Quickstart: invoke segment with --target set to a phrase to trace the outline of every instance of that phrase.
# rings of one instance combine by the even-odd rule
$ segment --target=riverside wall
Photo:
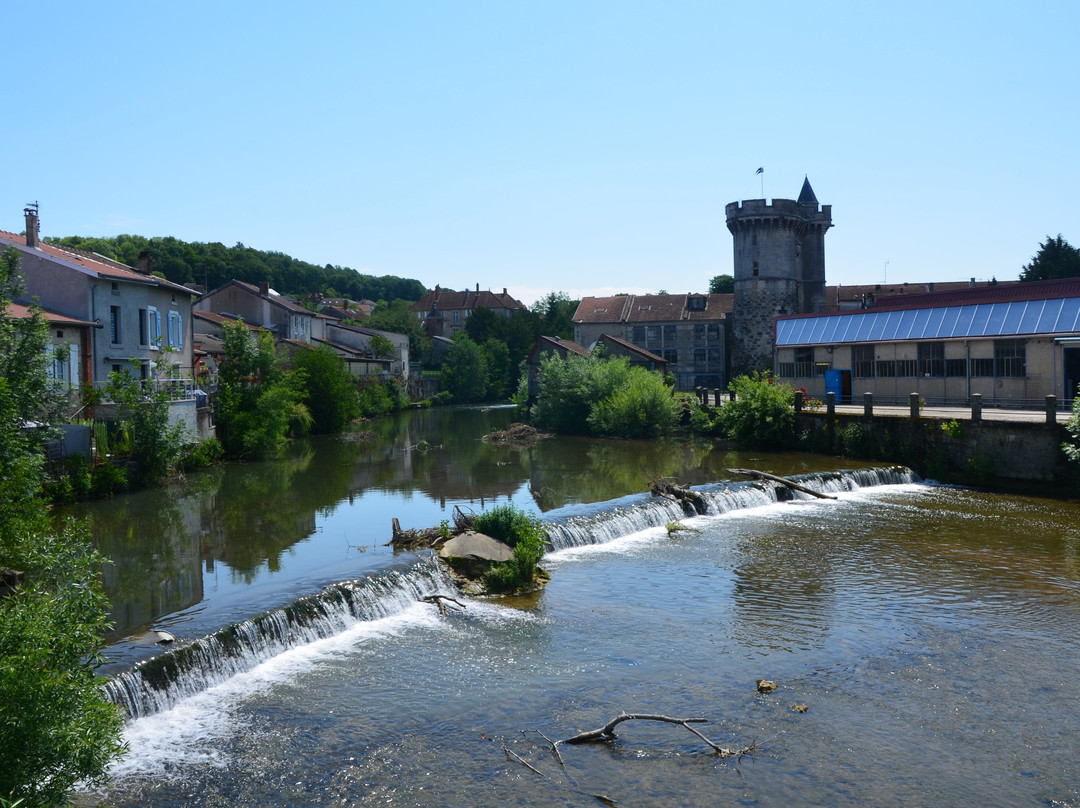
[[[796,415],[797,429],[817,451],[840,451],[851,457],[881,458],[906,463],[923,476],[941,481],[1009,488],[1009,483],[1051,485],[1054,495],[1080,496],[1080,467],[1069,462],[1060,446],[1070,437],[1061,424],[1014,421],[969,420],[928,417],[873,416],[805,411]]]

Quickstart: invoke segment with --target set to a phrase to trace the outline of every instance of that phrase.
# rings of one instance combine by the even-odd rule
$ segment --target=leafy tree
[[[43,350],[29,350],[47,345],[47,327],[42,317],[10,318],[9,306],[19,287],[17,251],[10,251],[0,259],[0,569],[23,573],[14,590],[0,601],[0,799],[37,805],[61,804],[77,781],[98,783],[105,779],[109,762],[121,752],[122,717],[117,707],[103,697],[95,671],[100,660],[96,652],[107,626],[107,605],[99,580],[100,558],[92,549],[85,526],[70,522],[56,531],[42,498],[43,462],[39,446],[24,426],[42,411],[48,392]]]
[[[131,457],[135,464],[134,482],[145,487],[157,485],[177,468],[185,441],[185,429],[182,423],[169,425],[169,393],[166,387],[134,378],[125,371],[110,373],[107,389],[108,396],[117,406],[118,419],[126,423],[128,433],[131,437]]]
[[[351,421],[361,415],[356,380],[349,372],[343,359],[326,345],[313,349],[299,349],[294,356],[294,368],[301,372],[304,380],[302,401],[312,416],[312,431],[318,433],[338,433]],[[384,338],[380,338],[385,342],[390,343]]]
[[[540,330],[544,336],[557,336],[564,339],[572,339],[574,331],[573,316],[580,302],[579,300],[573,300],[563,292],[552,292],[537,301],[529,311],[541,318]]]
[[[729,274],[723,274],[712,277],[709,283],[708,292],[712,294],[734,293],[734,277]]]
[[[593,406],[587,420],[590,430],[595,434],[634,438],[651,438],[669,434],[677,426],[681,408],[659,374],[638,366],[628,366],[626,379],[622,384]]]
[[[737,377],[731,381],[729,387],[735,394],[735,400],[725,404],[720,410],[720,423],[726,435],[744,447],[758,449],[778,449],[789,448],[795,442],[794,390],[787,384],[776,382],[770,373],[757,371],[751,374]]]
[[[486,396],[487,400],[502,400],[508,397],[510,387],[511,371],[509,349],[505,343],[496,339],[490,339],[480,346],[487,370],[488,380],[488,386]]]
[[[444,358],[440,374],[440,381],[442,389],[450,393],[453,403],[471,403],[483,400],[487,394],[488,384],[488,371],[483,353],[475,342],[463,332],[456,335]]]
[[[300,373],[288,373],[277,357],[272,335],[266,331],[252,332],[240,321],[223,325],[223,344],[224,356],[219,371],[219,391],[216,400],[216,418],[219,438],[228,457],[271,457],[282,449],[291,433],[305,431],[312,423],[311,414],[303,403],[303,379]]]
[[[409,311],[409,302],[405,300],[396,300],[391,303],[380,302],[372,313],[364,321],[364,327],[401,334],[408,336],[410,353],[413,359],[425,357],[431,352],[432,340],[424,328],[422,321]]]
[[[1080,250],[1070,244],[1059,235],[1055,238],[1047,237],[1046,241],[1040,245],[1039,250],[1029,263],[1023,267],[1020,277],[1020,281],[1034,281],[1076,277],[1080,276]]]
[[[508,335],[510,318],[497,315],[494,310],[487,308],[478,308],[473,310],[465,322],[464,331],[475,343],[479,345],[493,339],[501,341],[505,343]]]
[[[369,341],[369,346],[372,353],[376,358],[389,358],[395,356],[395,348],[391,340],[379,334],[374,334]]]

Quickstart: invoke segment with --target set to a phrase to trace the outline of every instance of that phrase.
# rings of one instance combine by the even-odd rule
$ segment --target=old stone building
[[[826,306],[824,236],[832,224],[830,205],[820,206],[807,178],[797,200],[773,199],[770,205],[766,199],[746,200],[726,205],[727,226],[734,240],[734,305],[731,320],[731,375],[770,368],[773,357],[773,341],[776,317],[824,311]]]

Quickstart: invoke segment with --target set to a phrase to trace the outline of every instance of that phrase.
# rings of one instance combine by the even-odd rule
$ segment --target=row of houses
[[[13,316],[26,316],[30,303],[40,308],[50,326],[51,375],[59,389],[103,388],[111,372],[127,372],[150,381],[167,383],[174,395],[174,416],[205,437],[208,421],[196,413],[206,396],[196,395],[198,384],[213,377],[221,351],[222,328],[228,322],[241,320],[252,329],[264,329],[273,334],[280,350],[325,346],[334,350],[356,376],[398,377],[408,383],[410,374],[409,342],[407,336],[362,327],[351,314],[339,315],[335,305],[316,313],[268,287],[233,281],[207,293],[171,282],[152,271],[148,254],[140,257],[139,266],[134,268],[97,254],[56,246],[40,239],[37,209],[33,206],[25,209],[25,233],[0,232],[0,250],[10,247],[18,251],[24,291],[9,313]]]

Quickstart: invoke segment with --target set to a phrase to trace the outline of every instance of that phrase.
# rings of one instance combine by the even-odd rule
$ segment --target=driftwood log
[[[441,594],[424,595],[421,599],[425,602],[436,604],[441,615],[445,616],[447,612],[447,604],[452,603],[464,610],[467,608],[464,604],[452,597]]]
[[[662,722],[678,725],[683,727],[698,737],[721,757],[730,757],[745,754],[753,750],[753,746],[742,749],[728,749],[717,744],[690,725],[709,722],[704,718],[678,718],[657,714],[633,714],[623,713],[610,721],[602,727],[581,733],[553,744],[556,749],[559,744],[572,745],[607,741],[615,737],[614,729],[619,723],[629,720],[645,720]]]
[[[699,515],[707,513],[707,502],[701,493],[693,491],[665,479],[654,479],[651,483],[651,495],[664,498],[681,504],[688,515]]]
[[[428,528],[403,530],[397,517],[393,517],[392,522],[392,539],[386,545],[402,550],[412,550],[438,546],[454,536],[470,530],[475,519],[475,514],[463,512],[459,506],[455,506],[452,516],[453,528],[448,525]]]
[[[835,496],[818,492],[805,486],[782,477],[751,469],[727,468],[728,473],[744,475],[781,484],[793,490],[802,492],[817,498],[835,500]]]

